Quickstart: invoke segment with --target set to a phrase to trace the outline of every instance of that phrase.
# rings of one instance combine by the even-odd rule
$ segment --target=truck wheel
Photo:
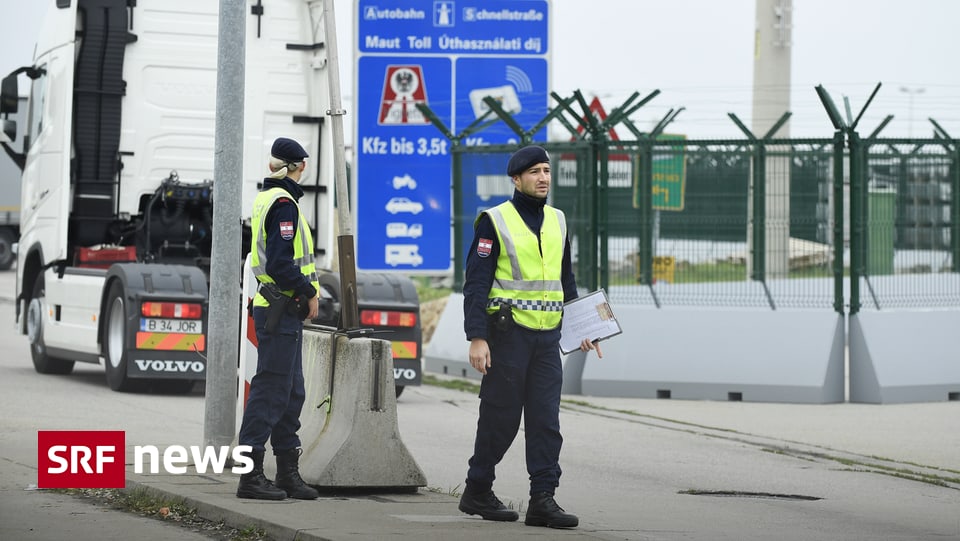
[[[4,228],[0,230],[0,270],[8,270],[13,264],[15,260],[15,256],[13,252],[13,244],[15,241],[14,234],[8,229]]]
[[[130,391],[132,386],[127,374],[126,335],[126,317],[125,302],[122,284],[117,280],[111,286],[107,297],[106,316],[102,340],[104,352],[106,379],[110,388],[115,391]]]
[[[396,398],[399,398],[403,392],[405,386],[397,385],[395,385],[395,388]]]
[[[46,311],[45,298],[45,285],[42,273],[35,281],[32,295],[27,312],[27,329],[32,359],[36,372],[43,374],[69,374],[73,369],[75,362],[51,357],[48,353],[44,341],[43,325],[44,315]]]

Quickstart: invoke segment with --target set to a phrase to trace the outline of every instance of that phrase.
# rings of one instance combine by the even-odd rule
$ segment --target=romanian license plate
[[[145,318],[141,318],[141,325],[140,330],[144,332],[174,333],[189,334],[203,334],[203,328],[202,320],[183,319]]]

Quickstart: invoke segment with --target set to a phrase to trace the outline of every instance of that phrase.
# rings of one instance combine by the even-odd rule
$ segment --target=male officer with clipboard
[[[481,402],[475,444],[459,509],[463,512],[496,521],[516,521],[519,513],[507,508],[492,491],[496,468],[518,433],[521,415],[524,419],[527,469],[530,476],[530,500],[525,519],[526,525],[565,528],[578,526],[579,518],[564,511],[553,498],[561,473],[559,458],[562,441],[559,423],[559,407],[563,375],[559,346],[563,302],[577,298],[564,213],[546,204],[551,181],[550,156],[540,146],[527,146],[512,154],[506,169],[516,188],[512,199],[480,214],[475,222],[475,235],[467,258],[464,291],[465,330],[469,345],[470,364],[483,375],[480,393]],[[584,351],[600,348],[587,338],[579,346]]]

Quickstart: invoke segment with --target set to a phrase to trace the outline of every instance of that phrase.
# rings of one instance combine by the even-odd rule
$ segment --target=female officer
[[[303,319],[317,318],[319,285],[313,258],[314,251],[309,226],[300,211],[298,201],[304,193],[299,184],[308,156],[303,147],[293,139],[279,138],[272,145],[270,163],[271,175],[264,180],[263,188],[254,201],[251,226],[253,234],[251,257],[253,271],[261,286],[253,301],[253,315],[258,343],[257,372],[252,379],[239,436],[239,444],[252,446],[253,471],[241,476],[237,492],[239,498],[281,500],[290,497],[298,499],[316,499],[319,492],[304,483],[298,471],[298,460],[301,450],[297,432],[300,426],[299,418],[305,398],[302,358]],[[276,486],[263,475],[263,464],[266,442],[269,437],[277,463]],[[295,296],[308,307],[305,315],[287,310],[287,305]],[[280,309],[274,328],[267,328],[268,311]],[[264,287],[276,292],[273,308],[264,293]]]

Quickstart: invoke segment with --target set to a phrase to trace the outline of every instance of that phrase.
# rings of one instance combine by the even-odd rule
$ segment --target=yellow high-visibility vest
[[[279,187],[275,187],[259,192],[254,201],[251,222],[253,237],[251,253],[251,262],[253,273],[261,283],[275,283],[274,279],[266,273],[267,256],[266,243],[265,217],[269,210],[278,199],[285,197],[291,200],[297,206],[298,224],[293,241],[294,253],[294,263],[299,267],[302,274],[308,278],[319,293],[319,283],[315,264],[313,243],[309,225],[303,215],[295,199],[285,190]],[[254,306],[268,306],[269,302],[258,291],[253,302]],[[292,297],[294,290],[282,290],[283,294]]]
[[[501,304],[510,304],[514,323],[533,330],[546,330],[558,327],[561,321],[564,295],[561,280],[562,260],[566,242],[567,228],[563,212],[548,205],[544,205],[544,217],[539,237],[528,227],[511,202],[507,201],[484,212],[490,217],[497,234],[500,248],[494,280],[488,297],[487,313],[495,313]]]

